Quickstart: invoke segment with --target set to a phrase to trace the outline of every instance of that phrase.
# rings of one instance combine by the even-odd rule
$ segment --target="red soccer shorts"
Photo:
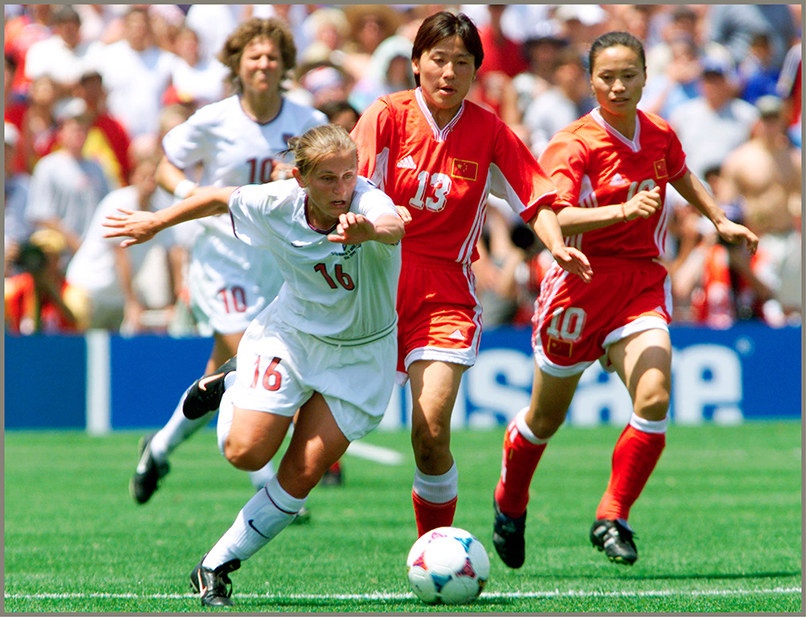
[[[579,277],[569,274],[554,264],[541,284],[541,292],[534,308],[532,342],[537,365],[547,373],[560,377],[578,374],[605,354],[609,345],[635,333],[654,328],[666,329],[671,319],[672,307],[670,280],[664,266],[651,259],[600,258],[591,260],[594,274],[591,282],[586,284]]]
[[[408,366],[416,360],[436,360],[468,366],[474,365],[477,356],[481,329],[481,306],[475,294],[475,278],[469,266],[404,251],[398,291],[397,309],[398,315],[398,383],[405,383]]]

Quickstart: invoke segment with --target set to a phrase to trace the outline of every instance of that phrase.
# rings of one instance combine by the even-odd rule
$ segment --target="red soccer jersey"
[[[435,123],[419,89],[394,93],[376,100],[364,113],[351,134],[358,145],[359,157],[358,173],[370,179],[391,197],[395,204],[407,207],[413,216],[402,242],[404,250],[466,264],[477,258],[476,245],[483,228],[486,201],[490,192],[506,200],[517,214],[527,221],[535,215],[539,206],[551,205],[556,197],[556,189],[528,149],[498,117],[467,100],[448,126],[440,130]]]
[[[550,175],[560,193],[555,208],[567,206],[594,207],[624,203],[640,190],[649,190],[656,186],[661,187],[661,199],[665,200],[666,184],[683,176],[687,168],[684,153],[678,138],[666,121],[656,115],[639,111],[633,141],[629,140],[607,124],[596,109],[555,134],[540,158],[540,162]],[[582,251],[590,258],[602,257],[655,258],[662,255],[667,231],[667,210],[663,207],[647,220],[640,217],[628,222],[585,232],[568,238],[566,242]]]

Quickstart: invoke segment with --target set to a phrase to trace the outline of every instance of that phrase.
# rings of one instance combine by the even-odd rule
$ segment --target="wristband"
[[[194,188],[198,186],[198,184],[188,179],[182,179],[176,186],[173,193],[176,198],[181,199],[185,199]]]
[[[627,217],[624,203],[621,203],[621,211],[624,223],[625,222],[627,221]]]

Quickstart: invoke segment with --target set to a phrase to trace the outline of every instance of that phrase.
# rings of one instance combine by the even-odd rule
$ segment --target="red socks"
[[[596,512],[596,519],[628,519],[630,509],[641,493],[648,479],[660,457],[665,445],[665,432],[647,433],[628,425],[620,436],[613,453],[611,474],[608,486]]]
[[[457,496],[445,503],[434,503],[427,501],[412,491],[412,498],[419,537],[428,531],[440,527],[452,526],[457,502]]]
[[[524,514],[529,498],[529,489],[534,472],[547,445],[546,441],[537,444],[530,441],[519,431],[518,422],[518,415],[509,425],[505,433],[501,476],[495,490],[495,499],[501,512],[513,518],[518,518]]]

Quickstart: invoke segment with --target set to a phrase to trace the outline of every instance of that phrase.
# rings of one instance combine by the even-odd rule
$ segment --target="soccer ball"
[[[473,601],[481,592],[489,576],[490,564],[486,550],[478,539],[463,529],[452,527],[440,527],[424,534],[414,543],[407,558],[408,578],[412,589],[416,596],[428,604],[463,604]]]

